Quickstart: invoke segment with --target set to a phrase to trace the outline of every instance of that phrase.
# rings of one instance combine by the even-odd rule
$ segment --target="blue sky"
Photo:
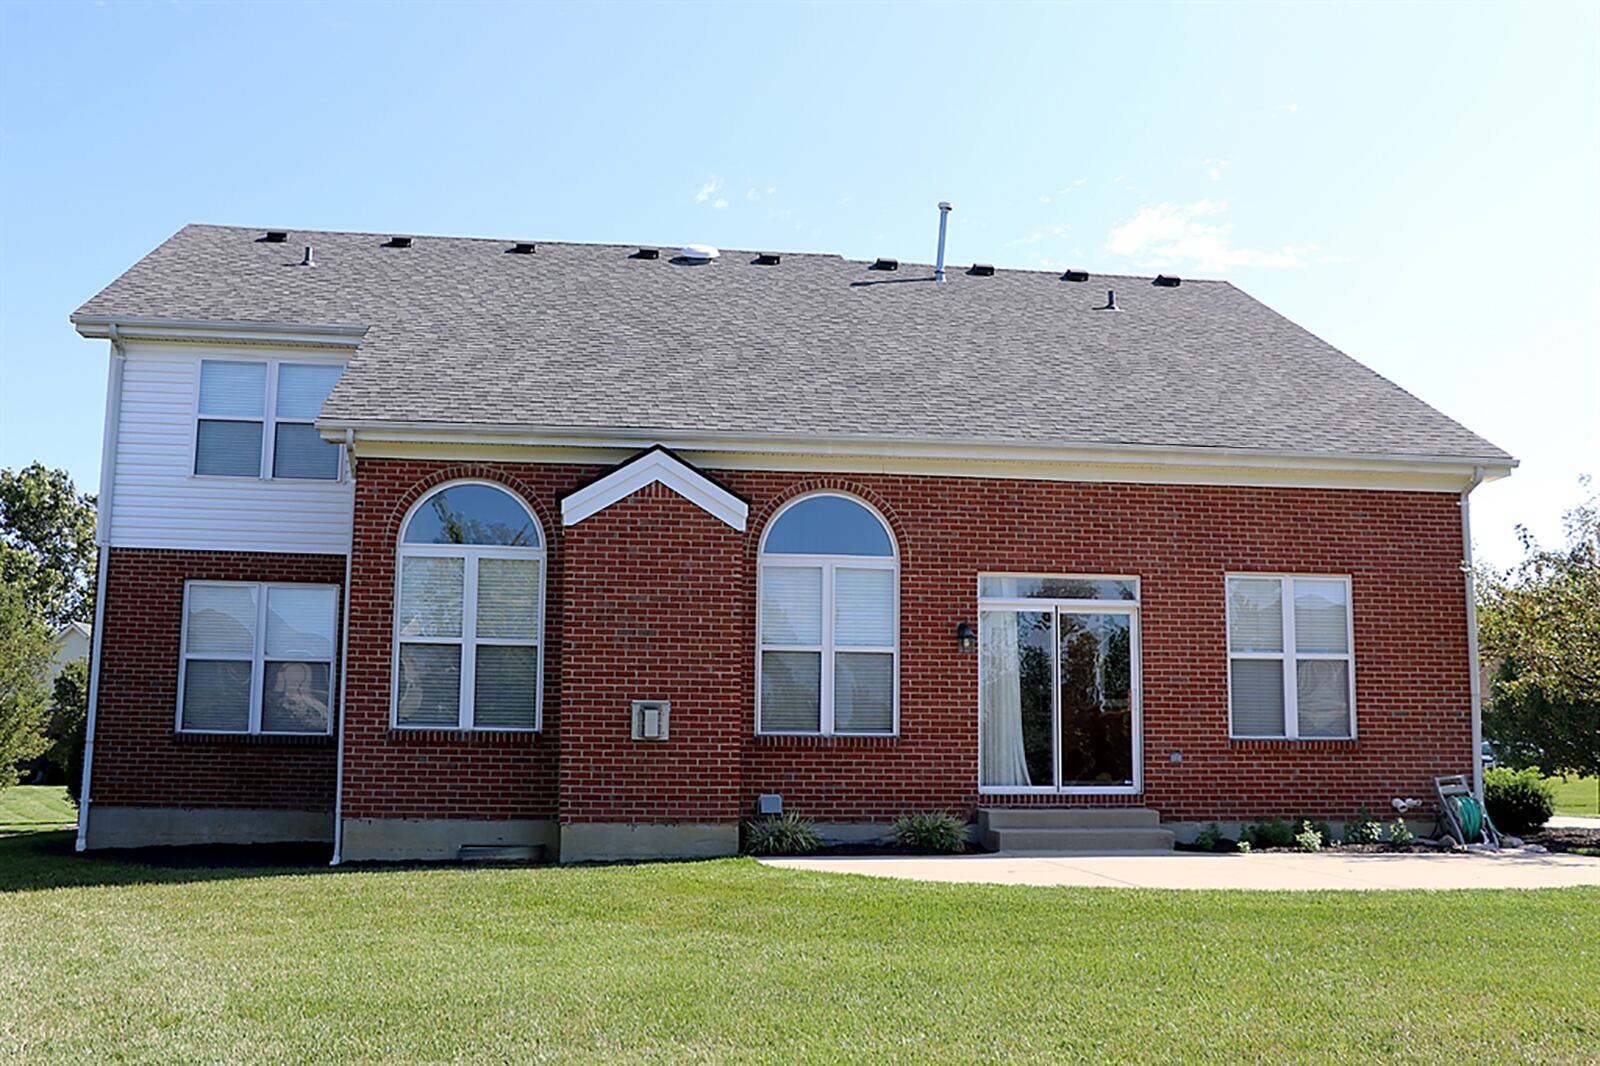
[[[1600,468],[1600,4],[1561,4],[675,5],[25,3],[0,2],[0,465],[65,465],[85,488],[97,485],[106,346],[76,338],[66,319],[76,306],[185,222],[763,248],[931,259],[940,198],[952,200],[951,260],[1225,277],[1521,458],[1521,470],[1473,497],[1478,550],[1502,566],[1516,560],[1515,524],[1556,540],[1561,510],[1580,499],[1579,474]]]

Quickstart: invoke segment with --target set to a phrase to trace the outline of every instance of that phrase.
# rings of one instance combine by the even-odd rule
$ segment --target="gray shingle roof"
[[[784,254],[778,266],[754,266],[752,252],[728,251],[708,266],[630,258],[634,246],[540,243],[534,255],[509,254],[507,240],[417,237],[410,248],[383,247],[387,235],[291,231],[286,244],[261,243],[261,230],[193,224],[181,230],[81,307],[78,315],[368,326],[369,331],[322,414],[334,420],[800,434],[1035,443],[1114,444],[1504,460],[1504,452],[1224,281],[1185,281],[1177,288],[1154,287],[1149,279],[1092,275],[1087,283],[1062,282],[1054,273],[1002,269],[982,278],[951,268],[945,285],[931,283],[931,267],[903,263],[891,274],[834,255]],[[315,247],[315,267],[297,266],[307,243]],[[1114,288],[1121,312],[1099,311]]]

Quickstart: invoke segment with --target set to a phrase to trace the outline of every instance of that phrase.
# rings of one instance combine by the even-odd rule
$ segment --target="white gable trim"
[[[748,511],[746,502],[715,483],[697,470],[660,448],[656,448],[627,463],[611,473],[562,498],[562,521],[564,526],[571,526],[623,499],[652,483],[659,482],[737,531],[746,530]]]

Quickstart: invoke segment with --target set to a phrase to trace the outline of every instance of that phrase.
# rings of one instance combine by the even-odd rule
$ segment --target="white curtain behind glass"
[[[980,698],[982,729],[981,783],[987,786],[1027,786],[1032,784],[1028,768],[1023,734],[1018,620],[1014,611],[983,612],[980,622],[981,689]]]

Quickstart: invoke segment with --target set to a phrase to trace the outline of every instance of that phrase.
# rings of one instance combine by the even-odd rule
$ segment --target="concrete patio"
[[[1216,855],[1187,852],[1040,855],[982,854],[931,857],[861,856],[762,859],[770,867],[928,881],[1053,886],[1265,890],[1526,889],[1600,885],[1600,858],[1509,850],[1495,853],[1412,854],[1269,853]]]

